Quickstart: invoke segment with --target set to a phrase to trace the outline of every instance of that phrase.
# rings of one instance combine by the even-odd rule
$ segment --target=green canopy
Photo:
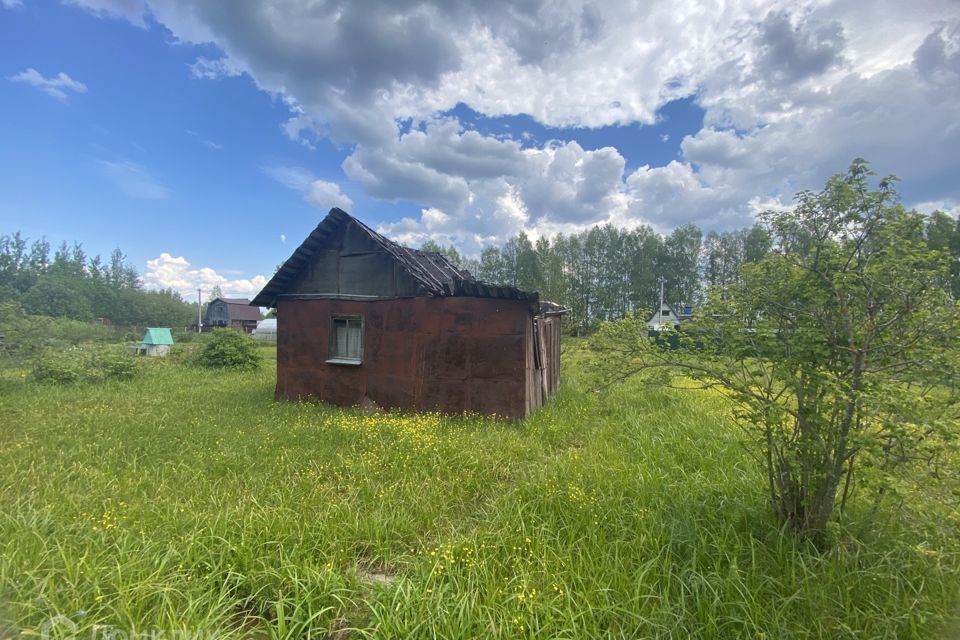
[[[173,345],[173,340],[170,328],[147,328],[142,341],[143,345]]]

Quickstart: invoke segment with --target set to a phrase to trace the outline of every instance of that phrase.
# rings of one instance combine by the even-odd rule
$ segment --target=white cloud
[[[53,77],[47,78],[33,68],[29,68],[9,78],[10,81],[28,84],[37,88],[60,101],[65,103],[69,101],[70,93],[84,93],[88,90],[85,84],[75,80],[62,71]]]
[[[400,3],[384,0],[334,4],[253,0],[240,6],[196,0],[149,0],[149,13],[181,42],[213,43],[223,56],[198,59],[190,70],[203,79],[247,73],[259,88],[278,97],[291,111],[283,126],[287,135],[310,146],[324,136],[352,147],[342,170],[370,195],[388,201],[409,200],[423,207],[420,216],[383,226],[397,237],[436,239],[474,248],[524,229],[531,233],[576,230],[599,221],[630,225],[646,222],[664,231],[690,220],[712,229],[746,224],[763,203],[789,203],[795,190],[821,187],[825,177],[862,155],[881,173],[899,173],[918,201],[960,202],[957,113],[960,109],[960,7],[950,0],[877,0],[866,7],[856,0],[665,0],[624,4],[586,0],[477,1]],[[441,114],[461,103],[488,117],[525,113],[546,126],[591,127],[655,123],[659,107],[676,98],[693,98],[706,111],[703,129],[682,139],[679,158],[664,166],[644,166],[627,174],[623,148],[585,149],[579,144],[548,141],[538,144],[478,133]],[[343,195],[339,187],[296,168],[277,168],[269,173],[309,199],[330,200]],[[102,12],[107,0],[76,0]],[[128,14],[142,12],[132,0]]]
[[[220,144],[206,138],[197,132],[189,129],[185,131],[189,135],[197,139],[200,143],[209,148],[216,150],[222,150],[224,147]]]
[[[315,178],[311,172],[305,168],[291,165],[270,164],[262,167],[263,171],[272,178],[283,185],[291,189],[305,191]]]
[[[307,202],[312,205],[322,209],[327,209],[336,207],[347,210],[353,209],[353,202],[349,197],[342,193],[338,184],[318,179],[311,182],[304,197]]]
[[[0,4],[5,8],[12,8],[23,5],[22,4],[21,0],[0,0]]]
[[[353,206],[353,201],[341,191],[340,186],[336,183],[316,178],[310,171],[302,167],[296,166],[272,164],[263,167],[263,171],[278,182],[291,189],[302,192],[304,200],[313,206],[323,209],[337,207],[349,211]]]
[[[151,289],[174,289],[187,299],[195,299],[197,289],[202,289],[205,299],[215,286],[219,286],[225,297],[251,298],[265,286],[268,280],[264,275],[257,275],[248,279],[229,279],[211,267],[192,268],[191,263],[183,256],[176,257],[164,251],[156,258],[147,260],[147,271],[142,277],[144,287]]]
[[[63,0],[67,4],[72,4],[83,8],[98,16],[106,16],[122,18],[139,27],[146,28],[145,17],[149,10],[145,0]]]
[[[132,197],[151,200],[165,199],[170,196],[170,191],[151,175],[147,169],[141,165],[128,160],[110,161],[101,159],[96,161],[103,175],[112,181],[118,189]]]
[[[210,59],[201,56],[197,58],[195,62],[190,65],[191,75],[197,79],[215,79],[223,77],[235,77],[241,75],[241,71],[228,58]]]
[[[917,203],[915,206],[916,210],[923,214],[928,215],[938,211],[947,214],[956,219],[960,217],[960,202],[952,201],[939,200],[937,201],[928,201]]]

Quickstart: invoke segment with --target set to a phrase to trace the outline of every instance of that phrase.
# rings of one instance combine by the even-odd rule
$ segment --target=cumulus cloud
[[[125,159],[114,161],[99,159],[97,163],[102,174],[112,182],[120,190],[131,197],[150,200],[166,199],[170,195],[170,191],[164,186],[142,165]]]
[[[309,170],[298,166],[272,164],[263,167],[263,171],[278,182],[291,189],[302,192],[303,199],[310,204],[322,209],[337,207],[349,211],[353,206],[353,201],[341,191],[340,186],[336,183],[316,178]]]
[[[840,64],[844,41],[843,27],[838,21],[824,22],[813,20],[804,22],[800,25],[794,25],[788,13],[771,11],[761,24],[758,40],[758,64],[761,74],[768,80],[775,82],[793,82],[823,73],[832,67]]]
[[[937,212],[945,213],[956,219],[960,218],[960,202],[943,200],[936,201],[928,201],[917,203],[915,207],[917,211],[927,215]]]
[[[206,297],[213,288],[219,286],[225,297],[253,297],[266,285],[268,279],[261,274],[248,279],[230,279],[210,267],[194,268],[185,257],[163,252],[158,257],[146,261],[147,270],[141,279],[145,287],[151,289],[173,289],[189,300],[196,295],[197,290],[201,289]]]
[[[525,229],[531,233],[577,230],[594,223],[651,224],[662,231],[691,220],[711,229],[747,224],[761,203],[789,203],[795,190],[820,187],[826,175],[843,169],[855,156],[867,157],[880,173],[897,173],[920,195],[914,201],[960,201],[957,112],[960,105],[960,9],[950,0],[911,3],[877,0],[867,8],[854,0],[667,0],[620,4],[587,0],[476,1],[397,3],[390,0],[315,3],[253,0],[241,6],[197,0],[128,0],[126,13],[107,0],[73,0],[112,15],[151,15],[181,42],[213,44],[222,56],[197,59],[190,72],[199,79],[246,74],[290,109],[284,133],[309,146],[325,136],[351,149],[342,170],[369,195],[388,201],[412,201],[423,207],[420,215],[382,227],[397,237],[455,241],[475,247]],[[643,166],[627,173],[623,148],[588,149],[576,143],[488,135],[466,128],[448,113],[461,102],[487,118],[525,113],[548,128],[656,124],[658,109],[677,98],[692,98],[706,111],[702,130],[679,141],[680,157],[664,166]],[[312,201],[343,196],[338,185],[295,170],[271,174]]]
[[[55,76],[48,78],[33,68],[27,69],[9,78],[10,81],[31,85],[60,101],[65,103],[69,101],[70,93],[85,93],[87,89],[86,85],[72,78],[64,72],[60,72]]]

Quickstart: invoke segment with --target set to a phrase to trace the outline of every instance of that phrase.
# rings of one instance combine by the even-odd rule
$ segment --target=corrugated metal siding
[[[344,406],[369,405],[414,410],[436,410],[446,413],[476,412],[520,419],[543,402],[526,393],[525,347],[530,348],[531,321],[527,301],[496,299],[425,297],[367,301],[334,299],[280,300],[278,306],[277,399],[316,399]],[[364,319],[363,362],[358,366],[328,364],[330,315],[362,315]]]

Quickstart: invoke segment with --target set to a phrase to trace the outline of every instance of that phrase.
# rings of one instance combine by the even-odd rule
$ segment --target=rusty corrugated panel
[[[312,398],[343,406],[366,405],[413,410],[436,410],[447,413],[470,411],[522,419],[529,413],[525,359],[529,313],[525,301],[451,297],[443,298],[421,298],[363,301],[323,299],[309,300],[280,300],[278,314],[277,399]],[[359,366],[327,364],[329,319],[331,314],[358,314],[364,316],[363,361]]]

